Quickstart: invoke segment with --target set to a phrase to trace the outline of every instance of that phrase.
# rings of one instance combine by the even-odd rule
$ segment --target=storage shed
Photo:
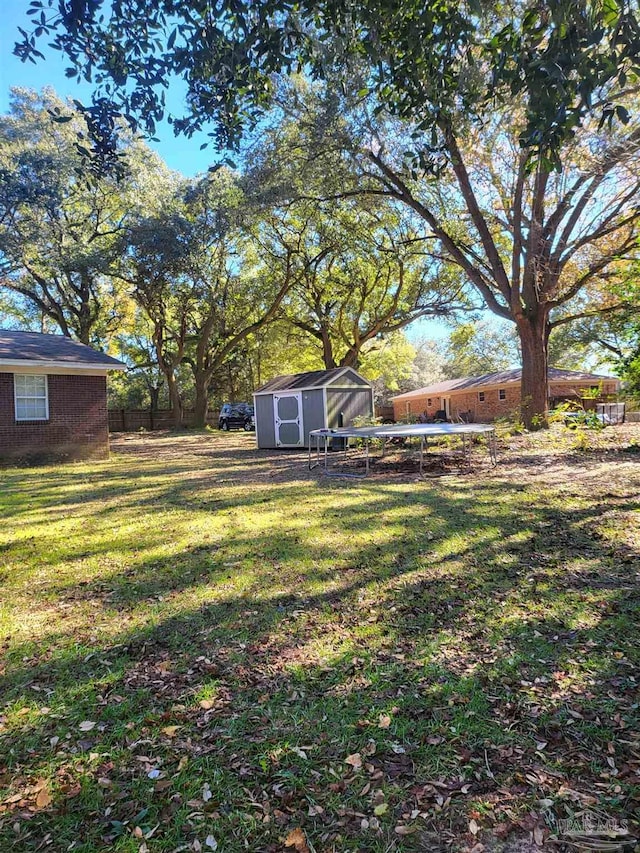
[[[258,448],[291,448],[307,446],[310,430],[352,425],[353,418],[360,416],[373,416],[373,390],[370,382],[352,368],[338,368],[291,375],[278,376],[265,384],[254,393],[256,436]]]

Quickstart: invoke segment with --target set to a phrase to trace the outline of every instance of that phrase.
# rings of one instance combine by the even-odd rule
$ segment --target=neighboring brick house
[[[0,329],[0,461],[44,460],[50,458],[107,457],[109,449],[106,381],[107,371],[126,369],[122,362],[63,336]]]
[[[449,417],[455,420],[461,417],[477,422],[490,421],[518,410],[521,402],[521,368],[478,376],[449,380],[392,397],[395,421],[423,414],[432,419],[437,411],[445,411]],[[549,398],[551,406],[562,400],[574,399],[579,400],[585,389],[597,390],[603,398],[609,397],[619,391],[620,381],[612,377],[577,371],[549,368],[548,373]]]

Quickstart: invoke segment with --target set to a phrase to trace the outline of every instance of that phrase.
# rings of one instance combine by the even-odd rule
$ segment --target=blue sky
[[[64,72],[66,64],[61,54],[54,50],[46,49],[46,39],[38,47],[45,55],[45,60],[36,64],[24,63],[12,54],[15,41],[19,37],[18,26],[28,30],[27,0],[2,0],[2,30],[0,34],[0,112],[8,111],[10,88],[16,86],[39,90],[46,86],[52,86],[61,97],[71,97],[88,103],[93,89],[89,84],[80,84],[66,77]],[[190,139],[174,136],[171,126],[164,122],[157,130],[158,142],[148,142],[163,158],[169,167],[189,176],[205,171],[217,158],[213,149],[200,150],[200,145],[208,140],[206,134],[195,135]],[[171,112],[178,115],[182,113],[183,91],[177,82],[167,93],[168,104]]]

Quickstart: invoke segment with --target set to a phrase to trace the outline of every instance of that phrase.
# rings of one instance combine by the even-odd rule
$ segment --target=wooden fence
[[[174,426],[173,412],[169,410],[159,410],[155,411],[126,409],[110,409],[108,412],[109,432],[134,432],[142,429],[148,431],[169,429]],[[183,414],[183,426],[189,426],[193,425],[195,414],[193,410],[185,410]],[[217,426],[218,420],[217,410],[208,413],[207,422],[210,426]]]

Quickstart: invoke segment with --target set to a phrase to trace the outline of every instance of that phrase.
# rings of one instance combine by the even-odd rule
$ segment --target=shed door
[[[273,394],[276,447],[293,447],[302,446],[304,442],[304,436],[302,402],[302,393],[287,393],[283,394]]]

